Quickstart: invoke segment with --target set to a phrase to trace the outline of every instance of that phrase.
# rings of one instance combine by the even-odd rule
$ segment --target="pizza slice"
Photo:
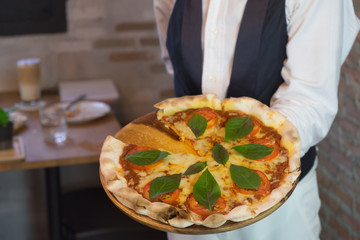
[[[222,116],[220,112],[222,108],[220,100],[213,94],[204,94],[206,95],[189,96],[177,98],[170,98],[155,105],[159,110],[157,114],[159,120],[163,122],[168,127],[176,132],[180,139],[194,147],[194,148],[200,156],[205,156],[213,146],[215,142],[220,142],[221,140],[219,134],[221,132]]]

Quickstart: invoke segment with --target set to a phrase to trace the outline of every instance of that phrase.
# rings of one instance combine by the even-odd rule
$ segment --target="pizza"
[[[155,105],[158,110],[155,118],[151,119],[151,124],[136,123],[130,128],[124,127],[120,139],[108,135],[103,145],[100,157],[100,171],[104,180],[106,189],[112,193],[121,204],[140,214],[177,228],[185,228],[194,224],[212,228],[220,227],[228,221],[241,222],[255,217],[271,208],[288,196],[294,188],[300,173],[300,140],[296,128],[282,115],[256,100],[248,97],[230,98],[220,101],[215,94],[203,94],[205,95],[188,96],[167,99]]]

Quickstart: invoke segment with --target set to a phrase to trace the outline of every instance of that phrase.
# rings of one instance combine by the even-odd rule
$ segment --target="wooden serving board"
[[[177,135],[167,128],[160,122],[156,120],[156,112],[152,112],[137,119],[126,126],[116,133],[114,137],[128,144],[145,145],[156,148],[162,148],[162,149],[174,152],[188,152],[195,153],[193,149],[184,143],[179,141]],[[245,227],[258,221],[268,216],[282,205],[286,201],[293,191],[296,185],[297,181],[293,184],[292,190],[279,202],[271,208],[264,212],[258,215],[254,218],[239,222],[228,221],[218,228],[210,228],[198,225],[194,225],[184,228],[176,228],[167,224],[162,223],[147,216],[138,214],[134,211],[121,204],[111,192],[107,190],[105,181],[100,171],[100,177],[101,183],[107,195],[114,204],[124,213],[133,219],[147,226],[161,231],[184,234],[192,234],[196,235],[201,234],[209,234],[225,232]],[[172,142],[176,142],[176,144],[171,144]]]

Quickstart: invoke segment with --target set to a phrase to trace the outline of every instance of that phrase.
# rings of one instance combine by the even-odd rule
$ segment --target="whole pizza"
[[[196,95],[177,98],[170,98],[155,105],[158,110],[155,117],[147,125],[139,124],[129,130],[125,126],[121,140],[108,136],[104,143],[100,157],[100,170],[107,190],[111,192],[121,204],[140,214],[177,228],[185,228],[194,224],[216,229],[228,221],[239,222],[254,218],[274,206],[292,191],[300,174],[300,140],[296,128],[282,115],[256,100],[247,97],[229,98],[221,101],[213,94]]]

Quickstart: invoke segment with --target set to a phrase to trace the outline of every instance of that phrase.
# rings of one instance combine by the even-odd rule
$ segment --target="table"
[[[42,136],[41,128],[37,111],[31,112],[23,112],[28,118],[26,126],[15,135],[21,137],[24,144],[25,159],[22,161],[0,162],[0,171],[5,171],[21,169],[21,170],[41,168],[45,169],[49,225],[50,239],[55,240],[61,239],[61,229],[60,186],[59,167],[69,165],[91,163],[98,162],[102,144],[107,135],[113,135],[120,129],[120,125],[113,112],[99,119],[86,123],[74,125],[69,125],[69,132],[68,139],[64,145],[58,145],[44,142]],[[20,101],[18,93],[13,92],[7,93],[0,93],[0,106],[4,108],[10,108],[16,103]],[[48,103],[55,103],[59,101],[59,95],[56,93],[43,94],[42,99]]]

